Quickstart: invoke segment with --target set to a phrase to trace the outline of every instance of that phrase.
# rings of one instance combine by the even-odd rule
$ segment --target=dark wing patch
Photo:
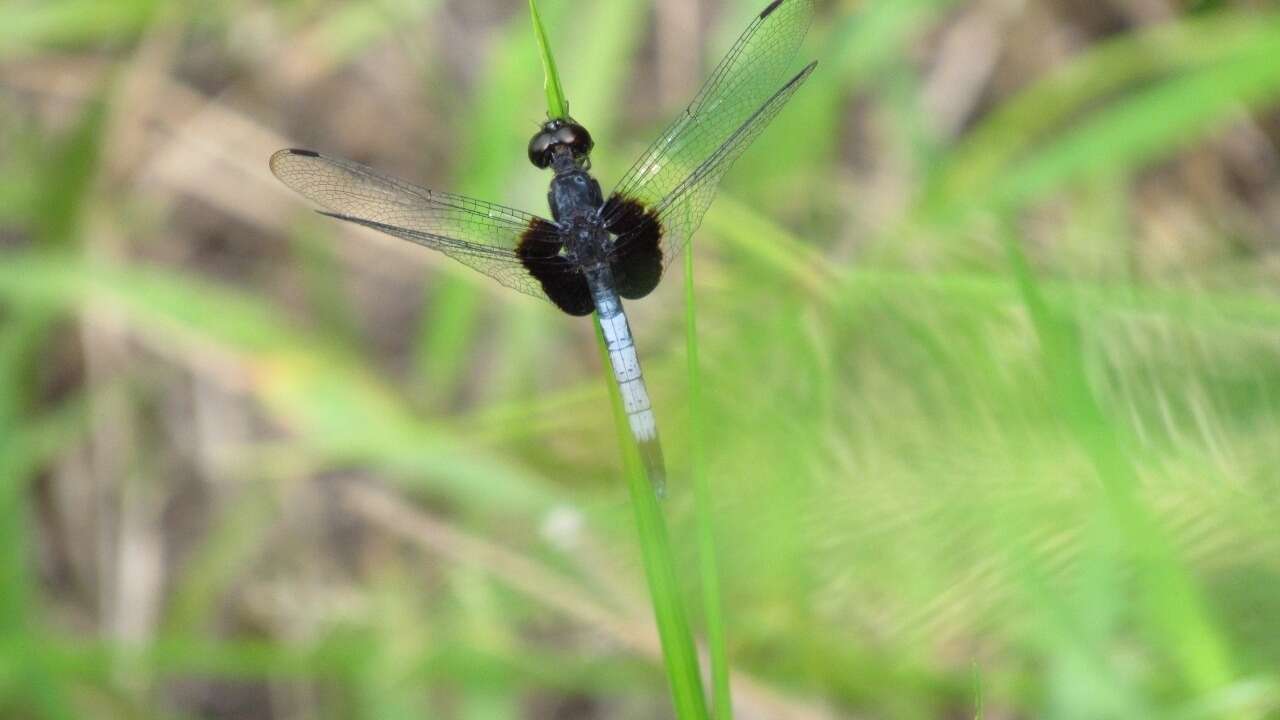
[[[605,203],[600,216],[609,219],[605,228],[617,238],[615,249],[610,255],[611,268],[619,294],[626,299],[639,299],[648,295],[657,285],[662,275],[664,264],[661,243],[663,228],[661,221],[655,213],[640,202],[615,194]]]
[[[594,311],[594,305],[586,279],[581,270],[560,254],[564,242],[558,238],[556,225],[539,218],[533,218],[515,250],[527,270],[539,283],[547,298],[563,311],[573,316],[585,316]]]

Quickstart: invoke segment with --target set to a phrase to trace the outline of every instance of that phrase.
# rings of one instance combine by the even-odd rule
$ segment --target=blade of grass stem
[[[1201,695],[1219,691],[1237,679],[1232,657],[1210,610],[1161,527],[1140,499],[1138,472],[1121,438],[1121,429],[1115,425],[1093,393],[1083,359],[1084,351],[1077,329],[1051,305],[1042,292],[1039,283],[1007,219],[1003,234],[1007,260],[1040,343],[1043,363],[1055,389],[1054,399],[1081,449],[1085,451],[1101,484],[1106,511],[1134,554],[1142,584],[1139,602],[1150,625],[1148,632],[1168,643],[1170,659],[1189,687]]]
[[[45,649],[42,611],[33,589],[37,586],[26,548],[34,532],[26,506],[41,464],[54,454],[48,440],[67,438],[68,433],[59,426],[68,422],[57,413],[50,419],[31,419],[23,389],[31,386],[31,372],[52,329],[54,317],[42,310],[25,312],[9,320],[0,333],[0,429],[0,587],[6,588],[0,597],[0,659],[23,657],[21,663],[6,667],[6,707],[29,708],[35,717],[75,718],[63,677],[51,667]]]
[[[679,591],[677,578],[664,518],[631,431],[616,383],[606,370],[604,374],[623,458],[623,463],[639,534],[643,561],[668,678],[677,717],[683,720],[709,720],[694,640]],[[607,344],[597,321],[596,334],[603,368],[610,368]]]
[[[544,87],[547,99],[548,117],[552,119],[568,118],[568,106],[559,77],[558,72],[550,46],[535,0],[529,0],[529,5],[533,26],[539,49],[545,75]]]
[[[686,352],[688,364],[688,393],[690,438],[691,474],[694,488],[699,548],[699,561],[712,686],[712,712],[715,720],[732,720],[733,712],[716,544],[712,497],[707,470],[703,431],[696,317],[696,303],[693,279],[693,253],[691,244],[686,244],[684,262],[686,338]]]

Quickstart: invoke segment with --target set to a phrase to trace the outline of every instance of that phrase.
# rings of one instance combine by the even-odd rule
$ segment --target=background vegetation
[[[630,718],[670,716],[591,327],[411,245],[322,220],[268,174],[268,153],[295,144],[346,155],[416,181],[542,211],[547,177],[526,164],[524,146],[543,114],[542,82],[525,3],[505,0],[239,0],[214,4],[149,0],[7,0],[0,13],[0,718]],[[820,59],[819,72],[734,170],[696,241],[702,392],[739,718],[1280,718],[1280,161],[1280,7],[1260,0],[867,0],[824,3],[802,56]],[[700,84],[703,72],[763,2],[543,1],[573,113],[596,134],[595,168],[607,187]],[[668,512],[688,587],[696,591],[679,269],[655,295],[630,307],[673,471]]]

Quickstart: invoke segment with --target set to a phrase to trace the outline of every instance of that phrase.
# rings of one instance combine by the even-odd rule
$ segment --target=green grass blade
[[[1023,204],[1039,199],[1075,180],[1137,168],[1154,161],[1202,136],[1211,126],[1239,113],[1242,108],[1273,102],[1280,93],[1280,68],[1273,61],[1280,49],[1280,32],[1254,50],[1205,70],[1187,74],[1168,80],[1104,109],[1004,176],[992,189],[995,199]]]
[[[1158,641],[1163,638],[1170,650],[1170,661],[1182,675],[1185,684],[1202,695],[1218,691],[1236,679],[1229,646],[1200,593],[1159,524],[1138,495],[1139,475],[1118,428],[1093,392],[1084,363],[1085,352],[1077,328],[1057,312],[1043,294],[1033,270],[1011,231],[1005,232],[1005,245],[1011,268],[1041,347],[1043,364],[1055,390],[1053,400],[1080,448],[1086,453],[1101,484],[1106,511],[1117,533],[1132,549],[1142,585],[1139,601],[1148,632]]]
[[[37,511],[33,501],[42,471],[77,438],[85,423],[84,395],[77,395],[49,411],[41,397],[41,369],[56,338],[60,314],[45,305],[17,306],[5,303],[0,328],[0,589],[0,699],[0,715],[66,719],[78,717],[67,679],[52,666],[47,646],[46,610],[36,567]],[[103,122],[109,110],[105,101],[92,98],[67,134],[53,145],[46,165],[37,170],[33,205],[27,208],[35,247],[72,251],[81,243],[81,223],[91,203],[102,148]],[[14,254],[5,255],[5,268],[14,262]]]
[[[6,681],[0,688],[0,708],[29,708],[33,717],[72,719],[75,715],[64,678],[51,667],[45,646],[44,615],[30,557],[30,543],[35,534],[28,507],[31,490],[43,466],[69,444],[83,424],[83,406],[79,401],[32,418],[24,390],[32,384],[33,368],[53,327],[54,317],[40,308],[12,313],[0,331],[0,588],[0,671]]]
[[[682,720],[709,720],[693,636],[680,595],[673,556],[664,519],[651,483],[633,438],[616,384],[606,370],[604,374],[623,457],[623,464],[638,528],[644,566],[662,649],[664,662],[677,715]],[[596,333],[604,369],[610,367],[607,345],[597,321]]]
[[[547,101],[548,117],[552,119],[568,118],[568,107],[550,46],[535,0],[529,0],[530,11],[535,34],[538,44],[545,75],[544,87]]]
[[[437,425],[424,423],[411,412],[398,394],[341,347],[293,327],[272,310],[238,292],[212,284],[158,272],[82,263],[62,255],[9,257],[0,266],[0,300],[64,311],[89,301],[113,307],[139,333],[158,342],[179,343],[194,336],[225,353],[224,358],[254,376],[253,393],[267,411],[289,425],[306,451],[323,463],[367,463],[411,484],[426,483],[467,506],[482,512],[538,512],[554,503],[554,496],[534,474],[500,456],[466,450],[467,442]]]
[[[689,384],[688,394],[690,433],[691,474],[695,495],[701,581],[712,685],[712,710],[715,720],[731,720],[733,712],[719,571],[716,547],[713,503],[707,470],[703,427],[696,319],[696,301],[693,280],[693,247],[687,244],[684,252],[686,343]]]
[[[1167,155],[1245,107],[1274,102],[1280,83],[1275,64],[1267,61],[1280,49],[1280,18],[1273,15],[1231,13],[1167,24],[1104,43],[1016,95],[997,108],[955,148],[929,183],[923,198],[925,208],[937,219],[997,203],[1024,205],[1036,201],[1070,183],[1094,175],[1129,170]]]
[[[153,0],[121,0],[105,3],[94,0],[63,0],[39,3],[5,3],[0,6],[0,56],[33,54],[46,48],[82,43],[118,42],[134,38],[150,24],[153,12],[161,5]]]

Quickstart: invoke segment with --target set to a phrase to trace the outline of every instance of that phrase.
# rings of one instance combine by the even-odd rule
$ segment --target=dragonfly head
[[[567,153],[577,167],[585,167],[589,162],[589,156],[594,144],[589,132],[581,125],[570,119],[552,119],[543,124],[538,133],[534,135],[529,144],[528,152],[531,163],[542,170],[551,167],[557,155]]]

